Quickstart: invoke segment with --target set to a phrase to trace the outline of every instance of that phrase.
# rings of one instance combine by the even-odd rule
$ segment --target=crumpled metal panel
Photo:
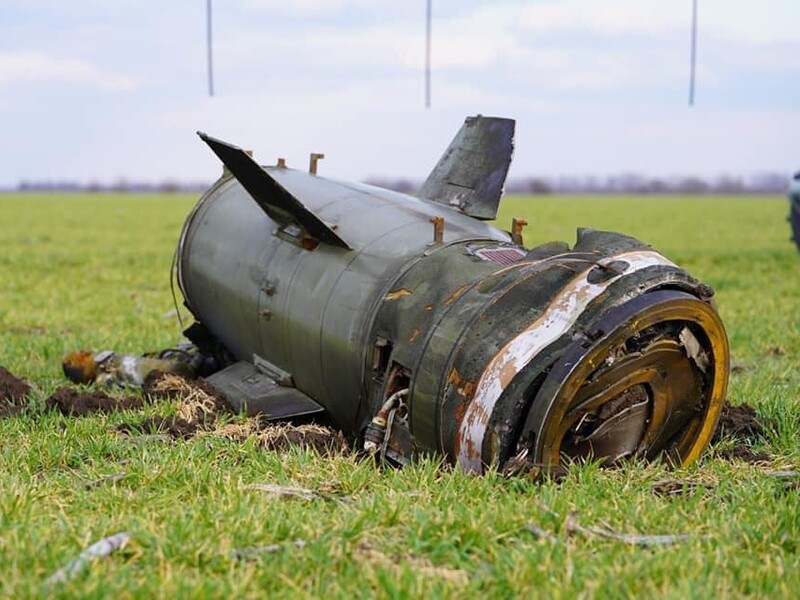
[[[507,173],[513,156],[515,120],[477,115],[468,118],[424,183],[418,197],[454,208],[472,217],[483,220],[495,220]]]

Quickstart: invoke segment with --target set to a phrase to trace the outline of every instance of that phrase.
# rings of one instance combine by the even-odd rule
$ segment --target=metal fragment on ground
[[[65,581],[77,575],[95,559],[106,557],[115,552],[125,547],[130,541],[132,536],[127,532],[121,532],[102,539],[92,544],[80,553],[78,557],[71,561],[47,578],[46,584],[52,584]]]
[[[586,527],[582,526],[578,523],[576,514],[570,514],[567,519],[565,524],[565,528],[568,533],[577,533],[589,538],[596,537],[618,541],[629,544],[639,546],[665,546],[683,542],[698,537],[694,535],[688,534],[649,535],[636,533],[624,533],[616,532],[604,527],[595,527],[597,526]]]

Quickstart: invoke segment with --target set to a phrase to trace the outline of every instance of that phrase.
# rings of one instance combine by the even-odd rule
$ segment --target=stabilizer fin
[[[253,364],[246,361],[240,361],[208,377],[207,381],[217,389],[225,394],[227,400],[235,410],[251,415],[259,415],[268,420],[284,419],[321,412],[325,409],[312,399],[295,388],[280,385],[275,379],[264,373]]]
[[[463,125],[424,183],[419,193],[420,198],[455,208],[472,217],[483,220],[491,220],[496,218],[499,203],[513,154],[515,121],[511,119],[478,116],[467,117]]]
[[[197,132],[199,136],[212,150],[270,218],[282,225],[293,223],[299,226],[310,236],[324,243],[347,249],[352,249],[334,230],[304,205],[240,148],[201,132]]]

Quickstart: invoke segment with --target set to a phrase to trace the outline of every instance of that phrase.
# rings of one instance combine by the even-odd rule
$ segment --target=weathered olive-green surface
[[[281,596],[484,597],[793,597],[800,585],[800,516],[797,487],[767,473],[775,469],[800,470],[800,323],[796,317],[800,290],[800,260],[786,229],[786,198],[505,198],[498,224],[506,229],[513,215],[529,219],[526,245],[562,238],[573,243],[576,225],[623,231],[648,242],[718,291],[717,300],[730,337],[735,366],[729,396],[734,403],[747,401],[775,422],[756,449],[774,456],[763,468],[706,456],[696,467],[673,474],[656,465],[602,471],[591,465],[573,469],[562,485],[507,481],[493,474],[477,479],[427,463],[387,474],[345,458],[324,459],[301,451],[278,456],[255,447],[207,437],[173,444],[137,444],[118,438],[108,427],[165,411],[161,406],[110,416],[70,419],[34,413],[0,421],[0,596],[165,597]],[[168,271],[180,225],[197,198],[144,196],[1,196],[0,206],[0,364],[31,379],[44,394],[62,383],[58,362],[65,351],[82,347],[136,352],[174,344],[180,329],[171,313]],[[43,580],[91,542],[125,529],[135,538],[128,552],[100,560],[83,574],[55,589],[43,588]],[[657,534],[690,533],[695,537],[679,545],[651,549],[565,534],[562,520],[574,509],[582,526],[607,524],[616,531]],[[318,488],[335,480],[348,501],[272,500],[243,486],[263,482]],[[672,498],[653,495],[650,484],[668,475],[709,483],[712,489]],[[288,548],[251,563],[234,563],[226,557],[230,549],[298,540],[307,540],[305,548]],[[533,523],[555,535],[555,541],[537,540],[525,528]],[[122,472],[121,481],[87,488],[84,483]],[[559,514],[556,519],[542,509],[543,503]],[[374,552],[358,549],[367,540]]]

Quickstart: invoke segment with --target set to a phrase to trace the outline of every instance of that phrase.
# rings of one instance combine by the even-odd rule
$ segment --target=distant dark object
[[[800,171],[794,175],[790,184],[788,193],[790,204],[790,213],[788,217],[792,230],[792,237],[800,251]]]

